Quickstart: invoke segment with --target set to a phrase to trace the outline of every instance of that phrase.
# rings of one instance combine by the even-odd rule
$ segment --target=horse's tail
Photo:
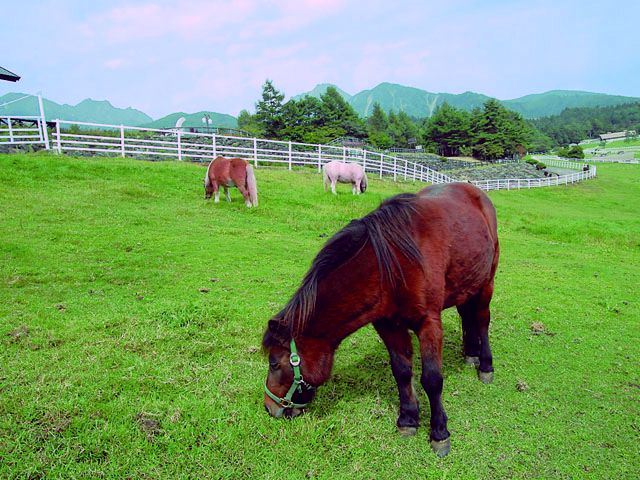
[[[366,190],[368,186],[368,181],[366,171],[365,172],[363,168],[363,176],[361,181],[360,188],[360,189],[363,194]]]
[[[246,167],[246,180],[247,188],[249,192],[250,200],[253,206],[256,207],[258,206],[258,196],[256,178],[253,171],[253,167],[249,163]]]

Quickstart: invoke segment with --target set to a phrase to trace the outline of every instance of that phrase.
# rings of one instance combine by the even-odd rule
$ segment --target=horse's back
[[[351,162],[347,163],[334,160],[325,164],[323,168],[326,174],[339,180],[349,182],[358,178],[362,178],[364,173],[363,169],[359,164]]]
[[[464,213],[473,214],[480,211],[493,231],[497,233],[497,228],[496,211],[489,197],[479,188],[470,183],[460,182],[454,183],[433,185],[425,188],[418,192],[418,196],[430,200],[428,201],[447,209],[454,215]]]
[[[209,171],[214,180],[225,181],[230,178],[239,178],[240,176],[244,177],[248,163],[246,160],[239,158],[228,158],[220,156],[212,161]]]
[[[471,184],[458,182],[450,184],[430,186],[417,193],[417,204],[419,215],[415,228],[425,256],[426,272],[438,270],[432,262],[434,256],[437,256],[441,275],[445,284],[445,307],[460,304],[467,297],[493,281],[498,260],[499,252],[496,212],[492,203],[484,192]]]

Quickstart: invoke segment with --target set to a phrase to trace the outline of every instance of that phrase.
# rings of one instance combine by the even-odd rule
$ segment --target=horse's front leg
[[[331,190],[334,195],[336,195],[336,186],[337,180],[335,179],[331,179]]]
[[[447,417],[441,399],[443,384],[443,377],[441,371],[442,355],[442,328],[440,311],[428,313],[418,331],[422,361],[422,368],[421,383],[429,399],[431,414],[430,422],[431,430],[430,438],[432,448],[439,457],[447,456],[450,450],[450,435],[447,429]]]
[[[219,187],[218,183],[214,181],[212,183],[214,195],[214,203],[219,203],[219,195],[220,197]]]
[[[410,336],[408,331],[399,327],[395,327],[384,321],[380,321],[373,324],[388,349],[392,371],[397,384],[400,402],[400,410],[397,422],[398,431],[404,436],[415,435],[419,422],[419,406],[412,383],[412,360],[413,350]]]
[[[225,195],[227,202],[231,202],[230,191],[230,190],[226,185],[224,188]]]

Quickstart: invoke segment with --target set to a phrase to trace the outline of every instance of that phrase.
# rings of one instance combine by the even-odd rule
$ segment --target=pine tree
[[[265,136],[268,138],[277,138],[284,124],[282,116],[283,110],[283,106],[282,102],[284,98],[284,94],[278,91],[273,85],[272,81],[267,79],[263,87],[262,96],[262,100],[256,104],[256,119],[261,126]]]

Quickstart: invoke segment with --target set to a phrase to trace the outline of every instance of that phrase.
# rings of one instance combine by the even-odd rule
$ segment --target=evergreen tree
[[[372,115],[367,119],[368,135],[369,141],[371,143],[379,148],[389,148],[392,144],[392,140],[388,133],[389,123],[386,115],[380,104],[376,102],[373,108]]]
[[[445,102],[439,107],[431,118],[427,120],[425,127],[425,143],[434,145],[437,153],[446,156],[456,156],[460,154],[460,149],[471,144],[470,116],[467,112],[454,108]]]
[[[248,132],[257,137],[260,137],[264,135],[262,128],[262,126],[258,121],[255,115],[251,115],[248,111],[243,109],[239,114],[237,119],[238,129]]]
[[[256,104],[256,119],[261,126],[265,136],[268,138],[277,138],[284,124],[282,116],[283,110],[283,106],[282,102],[284,98],[284,94],[278,91],[273,85],[272,81],[267,79],[263,87],[262,96],[262,100]]]

